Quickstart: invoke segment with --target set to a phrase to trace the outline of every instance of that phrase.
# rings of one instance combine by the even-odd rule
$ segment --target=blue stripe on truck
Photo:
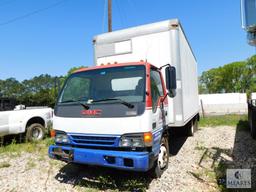
[[[152,150],[155,156],[157,156],[159,153],[160,147],[160,143],[162,136],[163,128],[160,128],[156,130],[153,132],[153,143]]]

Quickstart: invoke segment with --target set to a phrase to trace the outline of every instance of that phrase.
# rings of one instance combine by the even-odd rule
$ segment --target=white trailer
[[[158,67],[168,64],[176,68],[177,88],[175,98],[168,97],[168,103],[169,105],[167,122],[169,126],[176,127],[180,127],[186,124],[199,113],[198,79],[197,68],[197,63],[195,57],[188,41],[185,35],[181,25],[177,19],[169,20],[155,23],[107,33],[96,36],[93,41],[94,45],[95,61],[97,65],[112,63],[119,62],[117,63],[134,62],[144,60]]]

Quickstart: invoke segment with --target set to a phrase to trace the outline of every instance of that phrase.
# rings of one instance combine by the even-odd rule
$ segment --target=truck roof
[[[125,66],[136,65],[146,65],[148,64],[153,66],[153,65],[147,62],[143,61],[138,61],[140,62],[132,62],[122,63],[118,63],[116,62],[112,64],[108,63],[106,64],[102,64],[99,66],[94,66],[86,68],[82,68],[77,70],[73,72],[74,73],[72,74],[77,73],[85,71],[93,70],[98,69],[110,68],[117,67]]]
[[[160,32],[167,31],[173,28],[175,28],[179,26],[181,26],[179,20],[177,19],[169,19],[171,20],[167,20],[139,26],[121,30],[115,31],[109,33],[105,33],[98,35],[93,38],[93,42],[98,44],[102,44],[109,43],[115,41],[117,42],[120,41],[126,40],[135,36],[145,35],[148,34]]]

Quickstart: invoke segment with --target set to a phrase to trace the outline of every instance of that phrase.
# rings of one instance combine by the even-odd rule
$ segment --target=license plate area
[[[74,153],[72,149],[63,149],[60,147],[55,147],[53,150],[53,154],[59,158],[69,161],[72,161],[74,156]]]

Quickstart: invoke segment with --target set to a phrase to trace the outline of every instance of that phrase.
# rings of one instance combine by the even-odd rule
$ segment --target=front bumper
[[[48,152],[50,158],[71,162],[85,164],[104,166],[109,167],[128,170],[141,171],[147,171],[152,168],[155,160],[153,153],[145,152],[120,151],[104,150],[93,149],[77,148],[66,146],[50,145]]]

